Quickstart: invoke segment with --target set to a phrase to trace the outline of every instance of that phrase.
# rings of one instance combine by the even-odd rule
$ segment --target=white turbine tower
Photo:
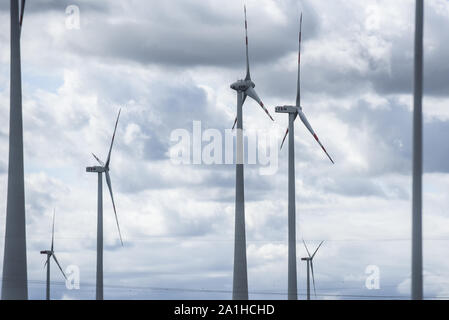
[[[7,300],[28,300],[27,273],[26,242],[25,204],[24,187],[23,139],[21,71],[21,57],[20,40],[25,4],[25,0],[21,1],[20,11],[19,8],[19,0],[10,0],[10,9],[11,58],[10,83],[10,117],[8,179],[6,221],[3,268],[2,283],[2,299]]]
[[[246,255],[245,215],[244,200],[244,179],[243,156],[243,123],[242,108],[245,101],[248,96],[255,100],[262,108],[270,118],[274,121],[266,108],[254,89],[255,85],[251,78],[250,73],[248,47],[247,21],[246,17],[246,6],[244,7],[245,21],[246,49],[246,64],[247,70],[245,80],[239,80],[231,85],[231,89],[237,91],[237,116],[233,128],[237,125],[236,163],[236,188],[235,211],[235,228],[234,259],[233,282],[233,300],[248,300],[247,260]]]
[[[93,154],[94,157],[101,166],[87,167],[86,172],[91,172],[98,173],[98,205],[97,228],[97,260],[96,283],[96,300],[103,300],[103,213],[102,180],[103,173],[105,172],[106,180],[111,198],[118,230],[121,243],[123,247],[123,243],[122,238],[115,205],[112,189],[111,181],[109,173],[109,168],[112,148],[113,146],[115,135],[120,115],[120,111],[119,111],[109,151],[105,164],[98,157]]]
[[[310,300],[310,274],[309,270],[311,270],[313,283],[314,291],[316,297],[316,291],[314,275],[313,260],[317,252],[321,246],[324,242],[324,241],[321,242],[313,254],[314,255],[310,255],[310,253],[308,249],[304,240],[303,241],[304,245],[308,254],[308,257],[303,258],[300,260],[308,262],[307,263],[307,300]]]
[[[317,141],[332,163],[334,162],[325,149],[316,135],[302,110],[300,103],[300,71],[301,51],[302,19],[302,15],[301,13],[300,22],[299,38],[298,61],[297,96],[295,106],[288,106],[276,107],[276,113],[289,113],[289,125],[282,142],[281,149],[288,134],[289,136],[288,181],[288,300],[297,300],[297,281],[296,248],[296,217],[295,194],[295,167],[294,134],[294,122],[298,115],[303,123]]]
[[[50,269],[51,259],[52,257],[59,268],[61,272],[65,279],[67,279],[67,278],[63,270],[58,261],[54,252],[54,234],[55,216],[55,212],[54,210],[53,219],[52,230],[52,234],[51,249],[49,250],[40,251],[41,254],[46,254],[46,262],[44,268],[46,265],[47,270],[46,287],[46,300],[50,300]]]
[[[413,190],[412,211],[412,275],[411,288],[413,300],[422,300],[423,296],[422,245],[422,152],[423,148],[422,135],[422,106],[423,84],[423,9],[423,0],[416,0],[415,42],[414,93],[414,110],[413,133],[413,182],[412,186]]]

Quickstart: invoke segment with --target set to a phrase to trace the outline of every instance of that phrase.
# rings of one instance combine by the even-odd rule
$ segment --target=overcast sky
[[[63,267],[76,264],[81,270],[81,290],[68,291],[57,268],[52,268],[52,294],[55,299],[91,299],[95,297],[97,177],[85,172],[85,167],[95,165],[92,151],[105,161],[118,109],[123,107],[111,161],[111,179],[125,246],[121,248],[109,194],[104,189],[104,282],[106,299],[230,299],[232,289],[235,167],[231,165],[175,165],[170,161],[171,133],[178,128],[192,132],[193,121],[201,121],[202,128],[229,129],[236,114],[235,92],[228,86],[245,75],[243,1],[206,0],[130,1],[34,0],[26,8],[21,40],[22,52],[24,146],[29,292],[30,299],[44,299],[44,257],[38,253],[50,246],[52,210],[56,208],[56,253]],[[247,100],[244,110],[244,127],[274,133],[280,144],[288,116],[274,113],[274,106],[294,103],[296,95],[298,12],[303,11],[302,105],[313,127],[335,161],[333,167],[299,121],[296,126],[296,186],[299,293],[305,294],[305,265],[299,258],[306,254],[301,241],[303,237],[312,249],[322,240],[327,240],[314,260],[318,299],[346,299],[363,296],[407,298],[410,294],[411,250],[411,161],[414,0],[327,1],[247,0],[251,73],[258,93],[276,121],[272,123],[254,101]],[[449,259],[447,251],[449,240],[449,143],[449,75],[447,31],[449,27],[449,2],[445,0],[425,1],[424,196],[424,291],[426,298],[449,297]],[[260,176],[260,165],[245,166],[245,181],[248,270],[250,299],[287,299],[287,147],[279,152],[279,167],[276,175]],[[9,1],[0,3],[0,139],[0,255],[3,259],[7,179],[9,111]],[[365,289],[366,269],[370,264],[380,267],[380,290]],[[80,30],[66,28],[66,6],[77,5],[80,11]]]

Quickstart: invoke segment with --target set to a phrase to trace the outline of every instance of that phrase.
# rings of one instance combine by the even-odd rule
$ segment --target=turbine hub
[[[255,88],[255,85],[253,81],[249,80],[239,80],[230,85],[231,89],[238,91],[245,92],[249,87]]]

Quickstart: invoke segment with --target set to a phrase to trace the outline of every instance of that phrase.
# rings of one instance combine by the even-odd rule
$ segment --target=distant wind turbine
[[[47,269],[46,288],[46,300],[50,300],[50,271],[51,257],[54,257],[53,258],[60,270],[65,279],[67,279],[67,278],[63,270],[58,261],[54,252],[54,236],[55,216],[55,210],[53,216],[52,235],[51,248],[52,249],[43,251],[39,252],[42,254],[46,254],[47,256],[45,265]]]
[[[321,242],[313,254],[314,255],[310,255],[310,253],[304,240],[303,241],[304,245],[308,254],[308,257],[303,258],[300,260],[308,262],[307,263],[307,300],[310,300],[310,279],[309,270],[311,270],[313,283],[314,291],[316,297],[316,291],[314,275],[313,260],[317,252],[321,246],[324,242],[324,241]]]
[[[244,80],[240,80],[230,85],[231,89],[237,91],[237,116],[234,122],[233,129],[237,124],[236,165],[236,189],[235,212],[235,238],[234,259],[233,282],[233,300],[248,300],[248,295],[247,265],[246,248],[245,221],[244,194],[244,178],[243,155],[243,123],[242,108],[245,101],[248,96],[255,100],[262,108],[270,118],[274,121],[266,108],[254,89],[255,85],[251,79],[250,72],[248,48],[248,35],[247,30],[246,7],[244,7],[245,21],[246,49],[246,76]]]
[[[423,4],[423,0],[416,0],[415,37],[414,79],[414,109],[413,132],[413,178],[412,187],[413,191],[412,210],[412,271],[411,288],[413,300],[423,300],[423,276],[422,267],[423,263],[422,246],[422,157],[423,144],[422,137],[423,133],[422,124],[422,106],[423,84],[423,26],[424,22],[423,13],[424,9]]]
[[[102,176],[105,172],[106,180],[111,198],[118,230],[121,243],[123,247],[123,243],[119,224],[113,195],[109,170],[112,149],[120,114],[120,109],[118,115],[115,125],[115,127],[106,163],[104,163],[93,153],[94,157],[101,166],[87,167],[86,172],[91,172],[98,173],[98,200],[97,233],[97,263],[96,286],[96,300],[103,300],[103,201],[102,192]]]
[[[23,135],[22,106],[21,56],[20,42],[21,32],[25,6],[25,0],[21,0],[21,5],[19,11],[19,0],[10,0],[10,6],[11,22],[10,33],[11,36],[10,101],[9,153],[6,222],[2,282],[2,300],[28,300],[27,271],[26,244],[25,202],[24,189]]]
[[[300,19],[299,41],[298,58],[297,98],[296,99],[296,106],[286,106],[276,107],[276,113],[289,113],[289,125],[282,142],[281,149],[288,134],[289,136],[288,181],[288,300],[297,300],[297,281],[296,248],[296,217],[295,194],[295,162],[294,139],[294,122],[298,115],[303,123],[317,141],[332,163],[335,163],[321,143],[311,126],[302,110],[300,103],[300,72],[301,50],[302,20],[302,13]]]

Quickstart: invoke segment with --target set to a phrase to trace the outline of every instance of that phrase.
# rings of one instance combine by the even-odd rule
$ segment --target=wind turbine
[[[115,205],[110,178],[109,169],[111,154],[118,122],[119,120],[121,110],[119,110],[112,139],[107,158],[106,163],[102,162],[95,154],[92,154],[100,166],[87,167],[85,171],[89,172],[98,173],[98,205],[97,228],[97,258],[96,291],[96,300],[103,300],[103,213],[102,180],[103,173],[105,172],[106,180],[111,198],[118,230],[122,247],[123,245],[122,238]]]
[[[416,0],[415,42],[414,81],[414,109],[413,132],[413,179],[412,186],[413,190],[412,211],[412,271],[411,288],[413,300],[423,300],[423,280],[422,267],[423,263],[422,250],[422,158],[423,143],[422,138],[423,134],[422,123],[422,106],[423,84],[423,25],[424,21],[423,14],[424,9],[423,4],[423,0]]]
[[[247,17],[246,19],[246,6],[244,6],[246,46],[246,75],[245,79],[237,81],[230,86],[233,90],[237,91],[237,116],[232,129],[237,125],[236,164],[236,189],[235,212],[235,230],[233,284],[233,300],[248,300],[247,262],[246,253],[245,218],[244,197],[244,178],[243,155],[243,123],[242,108],[245,101],[248,96],[255,100],[262,108],[270,118],[274,121],[266,108],[254,89],[255,85],[251,79],[250,72],[248,48]]]
[[[296,218],[295,195],[295,173],[294,128],[294,122],[299,115],[300,119],[316,140],[333,164],[334,162],[327,152],[315,133],[302,110],[300,103],[300,72],[301,50],[302,20],[302,13],[300,19],[299,41],[298,58],[298,68],[297,89],[296,106],[282,106],[275,109],[277,113],[289,113],[289,126],[282,141],[281,150],[287,136],[289,134],[289,147],[288,170],[288,300],[297,300],[297,278],[296,255]]]
[[[50,269],[51,257],[54,257],[53,258],[60,270],[65,279],[67,279],[67,278],[63,270],[58,261],[54,252],[54,226],[55,216],[55,212],[54,210],[53,219],[52,232],[52,236],[51,249],[49,250],[40,251],[41,254],[46,254],[47,256],[45,265],[47,268],[46,290],[46,300],[50,300]]]
[[[310,255],[310,253],[308,249],[304,240],[303,241],[304,245],[308,254],[308,257],[303,258],[300,260],[308,262],[307,263],[307,300],[310,300],[310,281],[309,270],[311,270],[313,283],[314,291],[316,297],[316,292],[314,276],[313,261],[313,259],[321,246],[324,242],[324,241],[321,242],[313,254],[314,255]]]
[[[2,299],[7,300],[28,300],[27,271],[26,244],[25,202],[24,191],[23,135],[22,107],[21,58],[20,39],[25,6],[25,0],[21,0],[21,5],[19,9],[19,0],[10,0],[10,14],[11,54],[10,87],[10,111],[9,146],[8,179],[6,221],[4,253],[2,281]]]

